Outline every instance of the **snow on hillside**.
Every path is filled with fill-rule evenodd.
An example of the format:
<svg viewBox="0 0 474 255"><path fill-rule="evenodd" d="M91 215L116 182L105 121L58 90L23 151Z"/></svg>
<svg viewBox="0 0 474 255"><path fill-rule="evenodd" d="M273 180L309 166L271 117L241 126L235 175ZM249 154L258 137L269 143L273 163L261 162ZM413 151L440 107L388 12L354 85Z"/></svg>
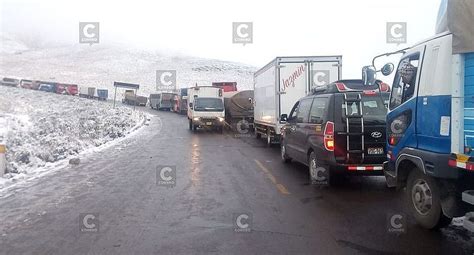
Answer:
<svg viewBox="0 0 474 255"><path fill-rule="evenodd" d="M18 54L20 53L28 50L28 47L24 44L22 42L18 41L6 36L0 36L0 54L7 54L5 55L12 54ZM0 60L2 59L1 57Z"/></svg>
<svg viewBox="0 0 474 255"><path fill-rule="evenodd" d="M257 68L243 64L225 61L173 55L158 52L133 49L122 46L112 46L99 44L91 45L79 44L72 46L59 46L48 48L27 49L22 43L9 40L7 44L3 43L0 46L0 76L42 80L77 84L81 86L90 86L112 90L114 81L120 81L141 84L139 94L146 95L156 91L156 70L177 70L177 84L178 88L193 86L197 83L199 85L210 85L214 81L236 81L240 90L253 88L253 73ZM113 93L109 93L109 97L113 98ZM5 37L0 37L4 41Z"/></svg>
<svg viewBox="0 0 474 255"><path fill-rule="evenodd" d="M0 86L0 117L2 124L2 131L6 132L7 162L7 174L3 177L12 178L19 174L27 174L51 163L76 156L81 152L91 148L95 148L116 139L123 137L143 124L147 116L141 111L134 111L130 108L121 106L114 109L110 103L57 94L11 87Z"/></svg>

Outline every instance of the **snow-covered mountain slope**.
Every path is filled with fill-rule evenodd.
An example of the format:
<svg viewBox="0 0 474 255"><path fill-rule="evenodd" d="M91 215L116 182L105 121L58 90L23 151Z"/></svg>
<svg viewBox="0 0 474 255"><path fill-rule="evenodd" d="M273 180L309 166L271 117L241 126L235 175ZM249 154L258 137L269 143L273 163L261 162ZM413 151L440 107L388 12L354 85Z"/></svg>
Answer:
<svg viewBox="0 0 474 255"><path fill-rule="evenodd" d="M209 85L214 81L237 81L239 89L251 89L253 85L253 73L257 68L243 64L225 61L182 56L153 51L132 49L124 46L110 46L99 44L90 45L80 44L69 46L64 46L28 48L31 43L24 43L2 36L0 40L0 76L9 76L28 79L33 79L77 84L83 86L112 89L114 81L118 81L141 84L139 94L146 95L156 90L156 70L177 70L177 88L199 85Z"/></svg>

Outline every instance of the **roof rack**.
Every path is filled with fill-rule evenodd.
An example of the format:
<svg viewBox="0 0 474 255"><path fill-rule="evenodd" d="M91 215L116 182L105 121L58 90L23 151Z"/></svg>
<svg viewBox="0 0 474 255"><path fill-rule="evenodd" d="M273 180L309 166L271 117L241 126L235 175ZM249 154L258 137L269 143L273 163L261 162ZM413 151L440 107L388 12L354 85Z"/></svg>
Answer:
<svg viewBox="0 0 474 255"><path fill-rule="evenodd" d="M335 93L356 92L361 92L370 91L376 93L380 91L383 92L390 92L390 87L386 84L379 80L380 86L376 84L374 85L363 85L363 80L340 80L329 84L321 86L313 87L310 94L314 95L319 94Z"/></svg>

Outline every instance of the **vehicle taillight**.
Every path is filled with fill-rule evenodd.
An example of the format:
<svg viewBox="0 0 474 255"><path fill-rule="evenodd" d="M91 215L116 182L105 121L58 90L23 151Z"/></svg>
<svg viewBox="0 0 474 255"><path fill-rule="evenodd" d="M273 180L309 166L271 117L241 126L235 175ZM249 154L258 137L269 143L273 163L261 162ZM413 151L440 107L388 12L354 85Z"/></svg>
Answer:
<svg viewBox="0 0 474 255"><path fill-rule="evenodd" d="M363 92L364 94L364 95L368 96L372 96L376 95L376 91L372 90L367 90Z"/></svg>
<svg viewBox="0 0 474 255"><path fill-rule="evenodd" d="M456 168L460 168L465 169L469 171L474 171L474 163L470 162L461 162L454 159L449 159L448 164L451 167Z"/></svg>
<svg viewBox="0 0 474 255"><path fill-rule="evenodd" d="M326 150L330 151L334 151L334 124L335 123L327 121L326 126L324 132L324 145Z"/></svg>

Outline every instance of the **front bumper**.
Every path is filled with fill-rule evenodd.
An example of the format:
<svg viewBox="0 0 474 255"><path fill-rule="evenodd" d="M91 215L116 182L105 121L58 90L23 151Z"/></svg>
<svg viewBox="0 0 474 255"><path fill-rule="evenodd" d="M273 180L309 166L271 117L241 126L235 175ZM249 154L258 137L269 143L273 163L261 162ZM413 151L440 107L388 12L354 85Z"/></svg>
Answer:
<svg viewBox="0 0 474 255"><path fill-rule="evenodd" d="M202 127L219 127L224 126L225 121L222 117L221 121L219 118L200 118L198 119L193 119L192 121L194 125Z"/></svg>

